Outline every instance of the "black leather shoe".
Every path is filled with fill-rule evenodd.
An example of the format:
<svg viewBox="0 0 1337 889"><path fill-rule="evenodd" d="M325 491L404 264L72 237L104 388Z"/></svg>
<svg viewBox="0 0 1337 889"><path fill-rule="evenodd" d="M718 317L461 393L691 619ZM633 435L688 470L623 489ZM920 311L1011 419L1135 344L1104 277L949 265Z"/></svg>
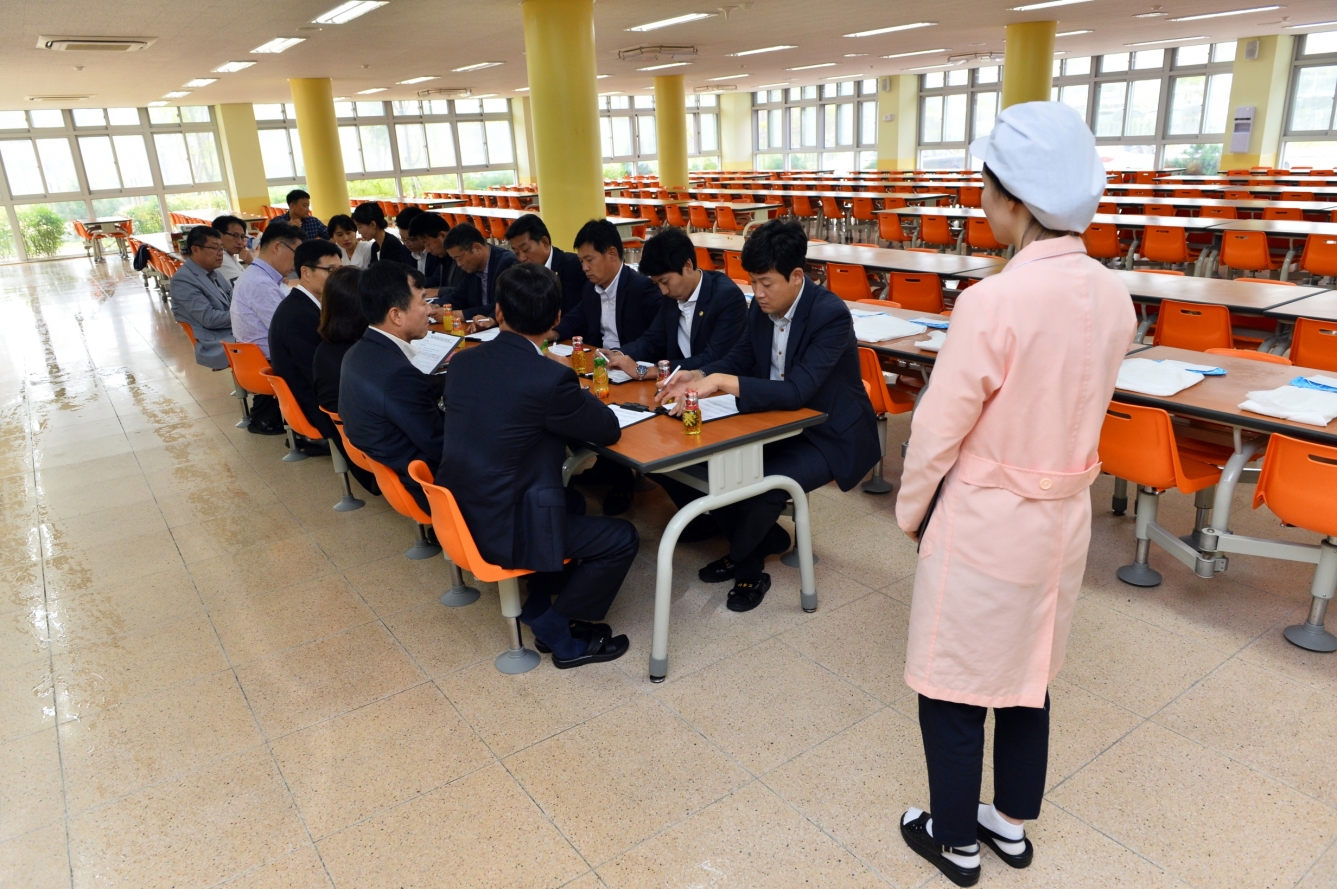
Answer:
<svg viewBox="0 0 1337 889"><path fill-rule="evenodd" d="M587 642L598 635L611 636L611 629L609 625L601 623L591 623L583 621L571 620L569 624L571 635L576 638ZM534 638L536 651L546 654L550 654L551 650L549 646L536 636Z"/></svg>
<svg viewBox="0 0 1337 889"><path fill-rule="evenodd" d="M629 648L629 638L625 635L612 636L600 634L589 641L585 654L571 659L563 659L553 654L552 663L559 669L568 669L588 664L605 662L619 659Z"/></svg>
<svg viewBox="0 0 1337 889"><path fill-rule="evenodd" d="M999 842L1004 842L1011 845L1017 842L1004 837L981 824L977 824L977 838L989 847L1004 862L1014 868L1026 868L1032 863L1034 852L1033 846L1029 839L1024 837L1020 841L1024 847L1022 852L1018 854L1012 854L1004 851L999 847Z"/></svg>
<svg viewBox="0 0 1337 889"><path fill-rule="evenodd" d="M299 442L299 448L302 452L311 457L321 457L330 455L329 447L322 441L313 441L308 439L304 439Z"/></svg>
<svg viewBox="0 0 1337 889"><path fill-rule="evenodd" d="M286 434L285 428L281 425L265 425L257 424L254 420L246 427L248 431L253 434L272 436Z"/></svg>
<svg viewBox="0 0 1337 889"><path fill-rule="evenodd" d="M698 571L698 576L703 582L712 583L718 583L731 580L735 577L736 566L727 555L709 563Z"/></svg>
<svg viewBox="0 0 1337 889"><path fill-rule="evenodd" d="M760 579L754 582L742 581L736 581L727 598L727 608L731 611L740 613L750 611L760 605L771 585L771 580L768 573L762 573Z"/></svg>
<svg viewBox="0 0 1337 889"><path fill-rule="evenodd" d="M903 816L901 822L901 831L903 839L911 849L935 866L952 882L958 886L967 887L975 885L979 881L981 869L978 865L972 868L964 868L944 856L944 847L937 843L933 837L928 834L927 825L932 816L926 812L922 812L917 817L907 822Z"/></svg>
<svg viewBox="0 0 1337 889"><path fill-rule="evenodd" d="M634 492L630 490L623 490L616 489L608 491L603 501L602 510L605 516L615 516L623 514L630 508Z"/></svg>

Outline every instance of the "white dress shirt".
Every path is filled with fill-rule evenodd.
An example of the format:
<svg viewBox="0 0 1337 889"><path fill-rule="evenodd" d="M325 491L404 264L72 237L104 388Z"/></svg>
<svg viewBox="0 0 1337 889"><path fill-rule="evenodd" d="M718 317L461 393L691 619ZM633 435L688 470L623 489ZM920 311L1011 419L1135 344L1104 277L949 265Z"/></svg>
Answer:
<svg viewBox="0 0 1337 889"><path fill-rule="evenodd" d="M607 349L620 349L621 345L617 330L616 309L617 303L616 298L619 279L622 268L621 263L611 282L606 289L597 285L594 286L601 303L601 314L602 346Z"/></svg>
<svg viewBox="0 0 1337 889"><path fill-rule="evenodd" d="M801 290L799 295L784 316L780 317L769 315L775 326L773 335L770 374L770 380L783 380L785 376L785 355L792 319L803 294Z"/></svg>
<svg viewBox="0 0 1337 889"><path fill-rule="evenodd" d="M372 242L359 240L356 244L351 256L340 247L342 265L349 265L364 269L370 265L370 255Z"/></svg>
<svg viewBox="0 0 1337 889"><path fill-rule="evenodd" d="M387 338L397 346L411 362L417 356L417 350L409 343L386 331L371 325L368 329L374 331Z"/></svg>
<svg viewBox="0 0 1337 889"><path fill-rule="evenodd" d="M222 266L218 269L218 273L230 283L235 284L236 279L243 273L244 267L236 257L225 251Z"/></svg>
<svg viewBox="0 0 1337 889"><path fill-rule="evenodd" d="M554 251L550 248L548 256L545 261L544 267L552 271L552 265L554 257Z"/></svg>
<svg viewBox="0 0 1337 889"><path fill-rule="evenodd" d="M319 299L312 294L304 287L300 285L296 285L293 289L300 291L307 296L316 305L318 309L321 308L321 303Z"/></svg>
<svg viewBox="0 0 1337 889"><path fill-rule="evenodd" d="M691 357L691 336L693 320L704 277L698 272L699 276L697 285L690 298L678 305L680 315L677 338L683 357Z"/></svg>

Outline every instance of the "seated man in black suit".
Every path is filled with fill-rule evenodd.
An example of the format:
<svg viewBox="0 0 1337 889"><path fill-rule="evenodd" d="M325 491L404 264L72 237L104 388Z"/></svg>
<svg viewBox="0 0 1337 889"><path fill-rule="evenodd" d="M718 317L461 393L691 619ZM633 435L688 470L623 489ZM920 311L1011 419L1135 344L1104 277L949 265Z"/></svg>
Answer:
<svg viewBox="0 0 1337 889"><path fill-rule="evenodd" d="M359 281L359 294L364 315L370 325L362 337L345 355L341 372L338 402L346 433L350 441L374 460L394 470L425 512L429 509L424 490L408 476L408 464L417 459L436 466L441 460L442 422L438 403L444 382L441 375L431 376L418 370L410 361L417 352L410 342L425 337L429 329L429 311L418 270L393 262L379 262L364 270Z"/></svg>
<svg viewBox="0 0 1337 889"><path fill-rule="evenodd" d="M503 248L489 245L476 227L466 222L452 228L445 236L444 246L450 257L463 273L463 277L452 303L455 310L462 313L466 321L478 321L478 327L491 326L497 283L501 273L518 262L515 254Z"/></svg>
<svg viewBox="0 0 1337 889"><path fill-rule="evenodd" d="M562 289L562 313L566 314L574 310L579 303L587 280L579 259L575 254L564 252L552 245L549 231L538 215L530 213L520 217L507 228L505 234L510 247L519 261L536 263L551 270L557 275Z"/></svg>
<svg viewBox="0 0 1337 889"><path fill-rule="evenodd" d="M626 635L613 636L603 620L635 557L640 540L634 525L622 519L584 516L584 500L562 487L562 470L568 438L608 446L621 437L617 420L606 406L582 387L569 367L544 358L540 346L560 314L561 298L557 276L541 266L525 263L505 272L499 277L495 318L501 329L497 339L454 356L447 376L444 445L436 482L452 491L483 557L503 567L534 569L521 619L552 654L559 669L618 658L630 647Z"/></svg>
<svg viewBox="0 0 1337 889"><path fill-rule="evenodd" d="M553 340L564 340L574 336L582 336L586 346L618 349L642 336L654 321L665 301L654 281L624 265L622 239L615 225L605 219L587 221L577 234L574 247L587 279L578 305L570 312L564 314L554 333Z"/></svg>
<svg viewBox="0 0 1337 889"><path fill-rule="evenodd" d="M425 276L426 289L430 292L437 289L441 282L441 263L439 258L424 248L419 238L412 235L411 230L412 221L426 212L419 207L410 205L405 207L394 219L401 241L415 259L417 269Z"/></svg>
<svg viewBox="0 0 1337 889"><path fill-rule="evenodd" d="M755 290L743 335L727 356L698 370L681 372L657 397L660 403L677 400L672 412L680 413L685 391L694 390L702 397L723 393L735 395L741 413L808 408L828 414L825 423L805 429L802 434L764 446L764 473L789 476L809 492L834 480L846 491L858 483L881 457L875 417L863 386L851 314L843 300L806 278L804 272L807 238L799 224L773 220L758 228L743 246L742 262ZM790 495L777 489L712 512L730 539L729 554L704 566L698 574L706 582L736 581L726 603L730 611L748 611L759 605L771 583L762 569L765 557L789 549L789 535L775 523ZM665 485L676 500L684 495Z"/></svg>
<svg viewBox="0 0 1337 889"><path fill-rule="evenodd" d="M435 258L438 264L437 273L437 296L431 300L438 305L453 304L464 282L465 274L455 263L446 249L445 238L450 230L450 225L442 215L434 212L425 212L412 218L409 224L409 235L416 241L426 254Z"/></svg>

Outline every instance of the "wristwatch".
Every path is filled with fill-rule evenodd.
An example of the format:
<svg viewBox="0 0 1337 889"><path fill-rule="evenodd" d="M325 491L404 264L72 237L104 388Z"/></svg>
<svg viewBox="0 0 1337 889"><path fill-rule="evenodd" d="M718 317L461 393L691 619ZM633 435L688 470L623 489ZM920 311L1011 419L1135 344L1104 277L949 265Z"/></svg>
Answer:
<svg viewBox="0 0 1337 889"><path fill-rule="evenodd" d="M643 381L645 378L646 374L648 370L648 367L644 365L638 363L637 368L637 379Z"/></svg>

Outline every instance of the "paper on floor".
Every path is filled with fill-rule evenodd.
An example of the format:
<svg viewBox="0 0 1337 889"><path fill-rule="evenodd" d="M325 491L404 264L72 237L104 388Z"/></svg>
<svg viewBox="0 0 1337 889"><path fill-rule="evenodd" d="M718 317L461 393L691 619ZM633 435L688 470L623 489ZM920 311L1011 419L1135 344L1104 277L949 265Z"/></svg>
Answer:
<svg viewBox="0 0 1337 889"><path fill-rule="evenodd" d="M1160 362L1139 358L1126 358L1122 363L1116 384L1117 388L1155 396L1171 396L1201 382L1204 374L1189 371L1168 362Z"/></svg>
<svg viewBox="0 0 1337 889"><path fill-rule="evenodd" d="M904 320L894 316L881 314L854 318L854 327L857 339L866 342L881 342L926 333L927 326Z"/></svg>
<svg viewBox="0 0 1337 889"><path fill-rule="evenodd" d="M1287 385L1273 390L1260 390L1247 393L1248 398L1238 406L1244 410L1308 425L1326 427L1337 417L1337 392L1333 392Z"/></svg>

